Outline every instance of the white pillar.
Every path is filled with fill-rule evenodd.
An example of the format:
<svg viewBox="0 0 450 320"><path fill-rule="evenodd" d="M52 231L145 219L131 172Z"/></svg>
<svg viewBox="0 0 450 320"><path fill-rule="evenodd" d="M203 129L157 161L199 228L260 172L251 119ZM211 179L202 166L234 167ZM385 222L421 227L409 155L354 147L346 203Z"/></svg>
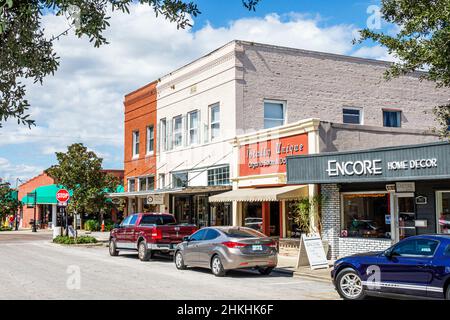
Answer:
<svg viewBox="0 0 450 320"><path fill-rule="evenodd" d="M232 204L232 225L235 226L239 226L241 225L240 216L241 216L241 212L240 207L241 209L240 203L236 201L233 201Z"/></svg>
<svg viewBox="0 0 450 320"><path fill-rule="evenodd" d="M57 216L57 206L58 205L54 204L52 206L52 229L54 229L56 224Z"/></svg>

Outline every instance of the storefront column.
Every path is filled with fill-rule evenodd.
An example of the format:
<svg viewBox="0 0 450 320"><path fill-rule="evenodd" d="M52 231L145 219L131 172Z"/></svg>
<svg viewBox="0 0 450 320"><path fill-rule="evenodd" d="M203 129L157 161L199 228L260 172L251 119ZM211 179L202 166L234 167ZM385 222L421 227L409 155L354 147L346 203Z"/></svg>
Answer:
<svg viewBox="0 0 450 320"><path fill-rule="evenodd" d="M145 199L140 198L136 198L137 204L137 212L139 213L143 212L143 200Z"/></svg>
<svg viewBox="0 0 450 320"><path fill-rule="evenodd" d="M313 201L316 199L314 198L318 196L318 185L314 184L309 184L308 187L308 193L309 199L311 203L315 203L317 201ZM311 231L315 233L317 233L319 229L319 221L316 221L317 211L318 210L317 206L314 206L313 210L315 211L315 214L311 215L310 220L312 230Z"/></svg>
<svg viewBox="0 0 450 320"><path fill-rule="evenodd" d="M324 198L322 206L322 236L323 240L328 241L330 250L329 248L328 258L333 260L337 258L339 254L339 236L341 220L340 197L339 188L337 184L322 184L321 187L321 191Z"/></svg>
<svg viewBox="0 0 450 320"><path fill-rule="evenodd" d="M128 198L128 210L127 215L130 215L134 213L133 210L133 200L132 198Z"/></svg>
<svg viewBox="0 0 450 320"><path fill-rule="evenodd" d="M242 208L241 202L233 201L232 204L232 225L235 226L241 226Z"/></svg>
<svg viewBox="0 0 450 320"><path fill-rule="evenodd" d="M54 204L52 206L52 229L51 227L52 231L56 226L57 216L57 206L58 205Z"/></svg>
<svg viewBox="0 0 450 320"><path fill-rule="evenodd" d="M284 201L280 201L279 204L279 237L282 238L284 237Z"/></svg>
<svg viewBox="0 0 450 320"><path fill-rule="evenodd" d="M268 202L263 202L262 205L262 229L263 233L269 236L270 234L270 203Z"/></svg>

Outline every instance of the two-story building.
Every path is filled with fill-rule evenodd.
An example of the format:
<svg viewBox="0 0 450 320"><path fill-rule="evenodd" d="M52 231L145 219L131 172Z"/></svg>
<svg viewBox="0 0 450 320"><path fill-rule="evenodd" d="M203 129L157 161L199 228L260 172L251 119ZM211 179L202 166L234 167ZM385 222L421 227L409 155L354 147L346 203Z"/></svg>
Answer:
<svg viewBox="0 0 450 320"><path fill-rule="evenodd" d="M180 222L195 223L200 226L229 224L242 225L258 225L267 233L284 237L295 235L295 226L291 223L288 202L301 196L314 196L319 192L317 184L287 186L285 160L288 155L320 153L433 142L439 140L430 130L435 124L430 108L447 102L449 94L432 83L420 80L421 72L386 81L382 75L389 66L388 62L240 41L233 41L212 52L164 76L152 83L154 95L142 96L141 104L155 105L152 116L135 114L135 125L131 125L129 115L131 94L125 97L125 159L127 184L134 183L136 196L157 198L160 209L174 213ZM155 190L144 192L140 189L138 180L148 174L153 177ZM144 133L149 125L153 126L153 153L149 155L145 148L149 135ZM131 174L126 166L139 161L145 166ZM143 209L143 205L129 205L130 210L135 212ZM133 148L141 150L138 156L132 154ZM138 129L138 123L143 122L142 128Z"/></svg>

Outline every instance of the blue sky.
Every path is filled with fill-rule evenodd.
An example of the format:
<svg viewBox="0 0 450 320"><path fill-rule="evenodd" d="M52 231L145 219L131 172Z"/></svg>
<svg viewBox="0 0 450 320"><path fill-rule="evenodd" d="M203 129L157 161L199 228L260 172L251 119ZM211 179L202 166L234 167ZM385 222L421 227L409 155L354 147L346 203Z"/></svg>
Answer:
<svg viewBox="0 0 450 320"><path fill-rule="evenodd" d="M38 124L30 130L11 120L0 129L0 177L9 180L15 187L17 177L23 181L32 177L56 162L55 151L64 151L67 145L76 142L82 142L104 158L104 168L123 168L123 95L234 39L238 39L269 43L299 48L380 59L391 59L386 50L371 43L354 46L350 43L359 29L366 26L368 17L367 8L372 5L378 5L380 1L342 1L262 0L255 12L249 12L242 5L241 0L220 1L216 0L198 0L202 14L195 19L193 29L177 30L174 25L154 16L149 8L138 5L132 5L131 15L113 14L110 28L105 34L111 43L99 49L93 48L86 38L78 39L72 33L55 43L55 50L61 58L61 66L56 74L47 78L43 86L29 85L27 96L31 104L31 114ZM67 21L62 17L56 17L50 14L44 17L43 22L49 36L66 29ZM388 32L392 27L381 25Z"/></svg>

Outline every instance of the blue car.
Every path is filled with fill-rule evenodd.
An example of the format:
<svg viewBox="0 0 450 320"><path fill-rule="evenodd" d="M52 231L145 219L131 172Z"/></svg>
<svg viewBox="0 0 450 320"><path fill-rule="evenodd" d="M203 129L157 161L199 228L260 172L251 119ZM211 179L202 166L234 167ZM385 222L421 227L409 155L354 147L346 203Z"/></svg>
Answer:
<svg viewBox="0 0 450 320"><path fill-rule="evenodd" d="M337 260L331 273L334 285L340 296L347 300L360 300L370 295L374 295L390 297L444 299L450 300L450 235L423 235L406 238L385 251L353 255Z"/></svg>

